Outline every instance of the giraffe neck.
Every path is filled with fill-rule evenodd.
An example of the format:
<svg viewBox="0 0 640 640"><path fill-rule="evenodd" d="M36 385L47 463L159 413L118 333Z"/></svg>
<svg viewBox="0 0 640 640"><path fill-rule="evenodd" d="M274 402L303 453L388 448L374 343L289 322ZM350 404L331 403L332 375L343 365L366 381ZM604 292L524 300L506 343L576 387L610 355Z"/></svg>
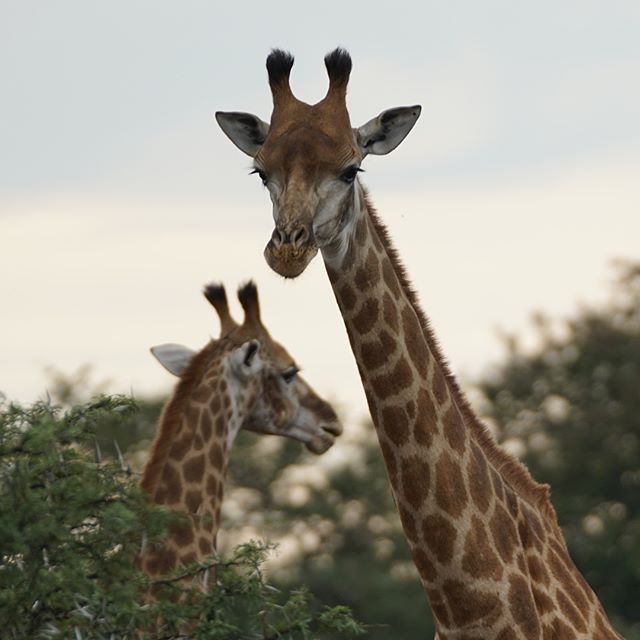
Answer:
<svg viewBox="0 0 640 640"><path fill-rule="evenodd" d="M579 635L600 620L603 628L610 629L594 595L569 558L545 486L537 485L519 463L497 448L462 396L444 361L387 236L362 191L356 191L353 210L338 239L321 250L354 353L406 538L442 638L472 627L488 638L538 638L545 625L574 627ZM569 594L560 604L558 593ZM547 569L550 560L559 570ZM500 635L504 629L511 629L510 635ZM604 637L617 638L614 631Z"/></svg>
<svg viewBox="0 0 640 640"><path fill-rule="evenodd" d="M185 564L201 559L215 551L224 487L224 479L230 448L242 422L240 403L228 389L223 377L212 397L210 382L202 382L187 395L179 387L163 411L157 436L140 485L150 494L154 502L187 514L187 520L171 528L168 538L160 549L146 553L141 566L151 575L165 574L179 564Z"/></svg>

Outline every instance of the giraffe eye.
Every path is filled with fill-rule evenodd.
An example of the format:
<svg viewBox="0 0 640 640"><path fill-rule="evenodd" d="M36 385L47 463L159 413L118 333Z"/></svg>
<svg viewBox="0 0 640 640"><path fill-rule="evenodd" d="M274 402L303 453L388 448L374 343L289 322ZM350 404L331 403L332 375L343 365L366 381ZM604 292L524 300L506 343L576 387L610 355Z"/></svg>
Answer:
<svg viewBox="0 0 640 640"><path fill-rule="evenodd" d="M283 379L287 384L293 381L299 370L296 366L291 366L281 373Z"/></svg>
<svg viewBox="0 0 640 640"><path fill-rule="evenodd" d="M268 179L266 173L260 169L256 167L250 173L250 175L254 174L258 174L261 180L263 185L266 186L268 181Z"/></svg>
<svg viewBox="0 0 640 640"><path fill-rule="evenodd" d="M349 167L340 174L340 179L344 182L348 184L353 183L358 173L362 171L358 166L354 165Z"/></svg>

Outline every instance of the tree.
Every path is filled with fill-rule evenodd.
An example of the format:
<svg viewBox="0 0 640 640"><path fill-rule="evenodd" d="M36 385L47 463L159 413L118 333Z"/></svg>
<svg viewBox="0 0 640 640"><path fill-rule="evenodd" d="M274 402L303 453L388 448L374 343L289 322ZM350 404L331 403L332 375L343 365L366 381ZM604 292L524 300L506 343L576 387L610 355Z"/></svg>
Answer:
<svg viewBox="0 0 640 640"><path fill-rule="evenodd" d="M271 545L249 543L238 546L227 558L212 556L206 561L177 569L175 573L154 582L137 570L135 560L142 544L153 544L164 536L168 525L181 516L151 504L122 459L110 462L93 459L96 433L120 420L127 422L136 408L131 399L105 396L65 411L46 402L27 408L5 403L0 406L0 621L3 638L71 638L75 640L140 638L246 640L325 638L327 633L339 633L341 637L353 637L363 631L345 607L321 608L305 587L284 594L267 583L262 567ZM199 587L213 568L216 575L216 587L206 592L198 588L188 589L189 580ZM153 586L155 599L146 603L142 596Z"/></svg>
<svg viewBox="0 0 640 640"><path fill-rule="evenodd" d="M536 322L541 347L534 353L526 353L513 338L509 343L509 353L505 363L479 385L488 402L486 413L498 425L501 439L521 450L522 458L537 480L551 484L553 502L573 559L597 593L615 626L629 638L640 639L640 265L621 264L613 301L603 308L583 310L564 324L561 332L555 331L550 320L538 315Z"/></svg>

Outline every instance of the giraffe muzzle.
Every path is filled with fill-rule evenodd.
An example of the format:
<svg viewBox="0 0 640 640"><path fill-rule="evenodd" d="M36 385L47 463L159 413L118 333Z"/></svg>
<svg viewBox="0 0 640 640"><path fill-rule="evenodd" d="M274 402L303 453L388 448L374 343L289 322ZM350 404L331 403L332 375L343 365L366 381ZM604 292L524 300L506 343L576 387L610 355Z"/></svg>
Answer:
<svg viewBox="0 0 640 640"><path fill-rule="evenodd" d="M275 228L270 239L265 248L264 255L268 265L277 273L286 278L295 278L302 273L318 251L309 229L305 224L291 228Z"/></svg>

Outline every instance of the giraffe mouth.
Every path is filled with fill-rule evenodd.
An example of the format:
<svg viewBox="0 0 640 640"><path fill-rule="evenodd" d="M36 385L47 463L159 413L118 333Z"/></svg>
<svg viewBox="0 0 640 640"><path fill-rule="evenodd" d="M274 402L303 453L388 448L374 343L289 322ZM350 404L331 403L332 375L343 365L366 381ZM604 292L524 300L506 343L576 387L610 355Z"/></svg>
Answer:
<svg viewBox="0 0 640 640"><path fill-rule="evenodd" d="M281 276L292 279L297 277L302 274L308 265L317 253L318 249L316 245L311 242L307 242L299 246L294 246L289 243L276 246L271 239L266 246L264 252L264 256L269 267Z"/></svg>

